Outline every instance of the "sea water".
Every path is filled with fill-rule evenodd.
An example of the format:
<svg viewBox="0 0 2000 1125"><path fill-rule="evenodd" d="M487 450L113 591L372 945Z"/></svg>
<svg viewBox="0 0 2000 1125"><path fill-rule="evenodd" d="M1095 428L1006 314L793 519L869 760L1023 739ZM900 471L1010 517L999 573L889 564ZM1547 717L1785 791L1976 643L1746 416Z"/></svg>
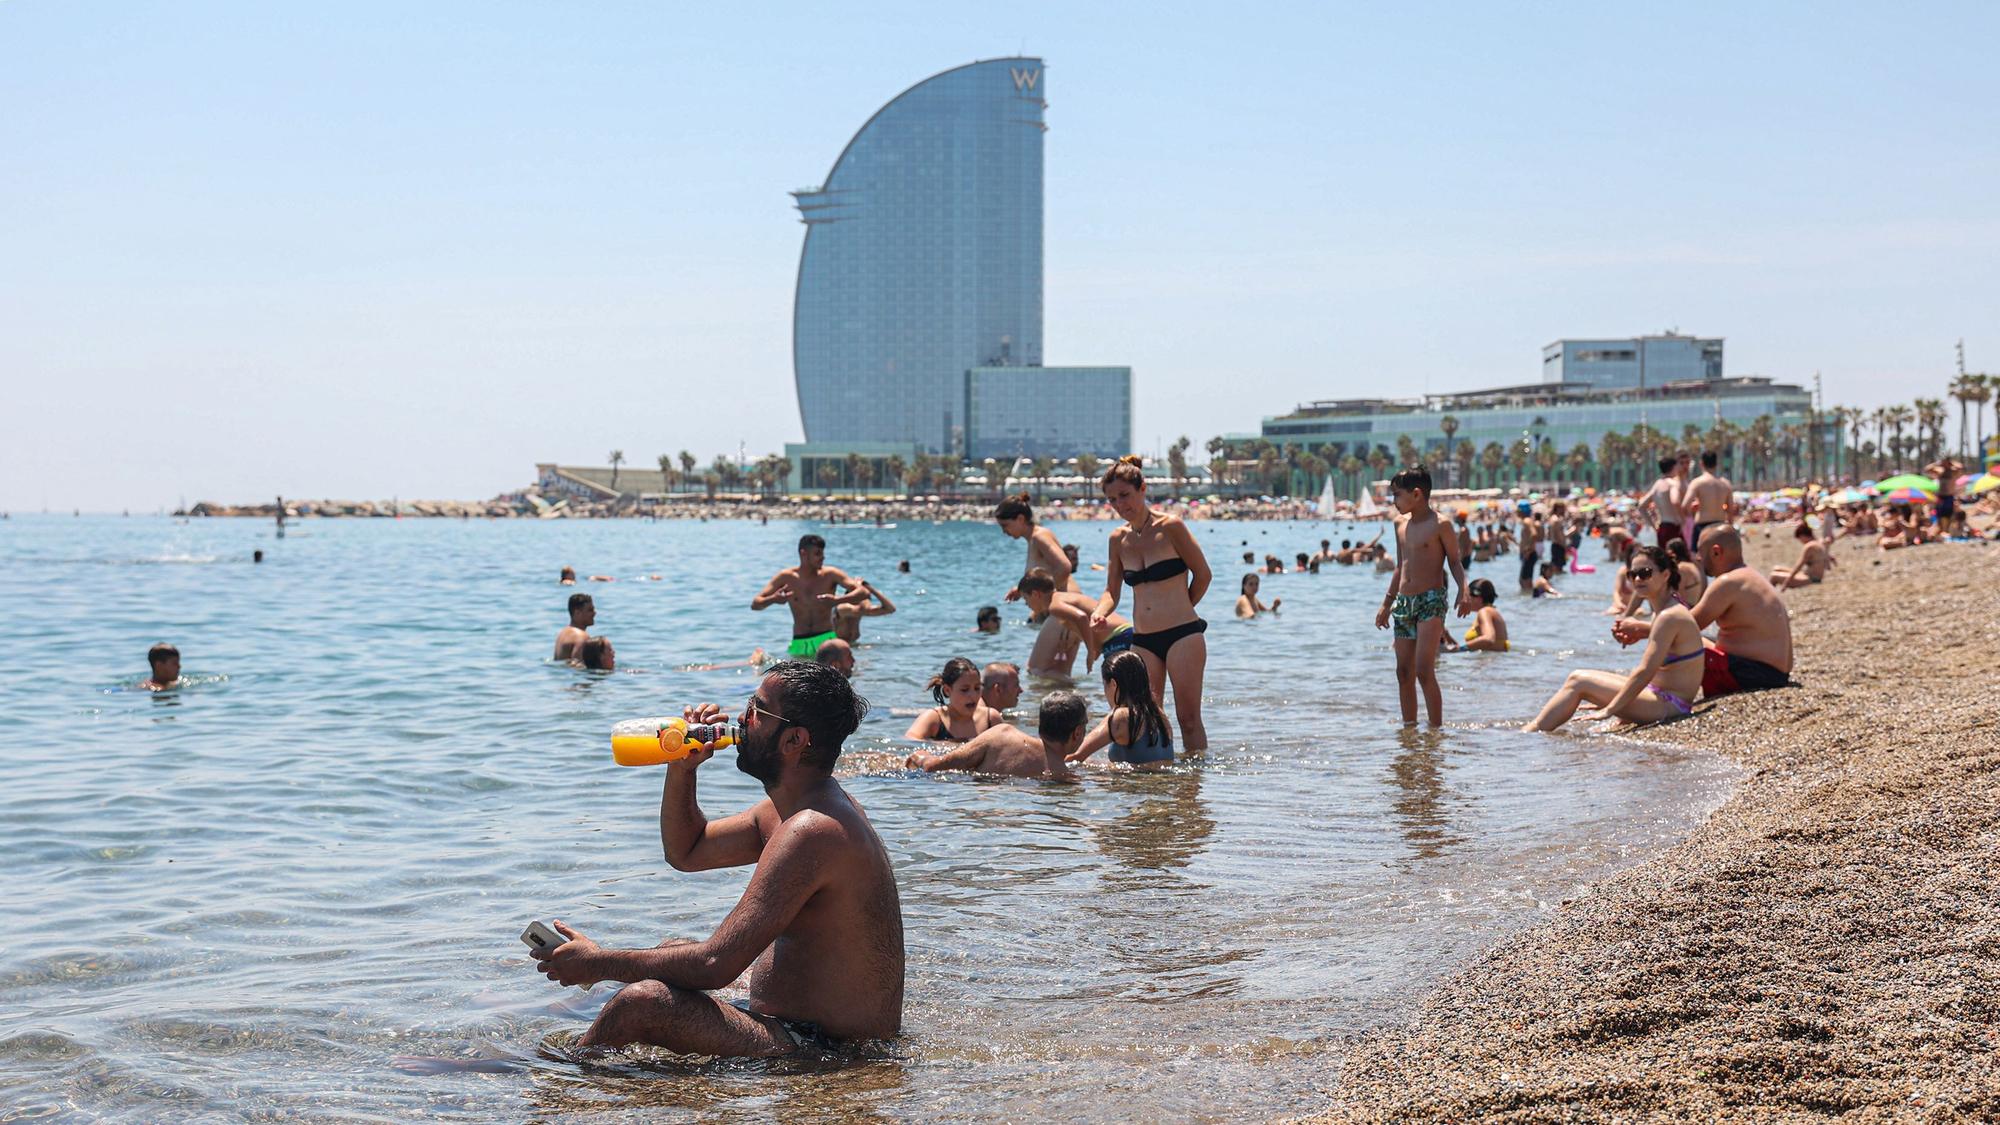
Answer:
<svg viewBox="0 0 2000 1125"><path fill-rule="evenodd" d="M788 522L330 520L295 522L281 540L264 521L18 516L0 523L0 624L11 654L0 674L0 858L9 935L0 952L0 1101L12 1114L152 1119L276 1116L391 1121L419 1118L1222 1119L1310 1109L1357 1033L1406 1014L1427 983L1597 879L1666 847L1723 798L1730 774L1715 758L1591 733L1517 733L1570 667L1630 668L1638 656L1608 638L1609 571L1560 579L1562 601L1517 597L1513 558L1472 567L1500 586L1514 651L1441 658L1448 728L1431 736L1398 730L1390 636L1372 625L1387 577L1361 565L1263 579L1281 613L1245 624L1230 615L1246 550L1290 556L1380 529L1311 523L1195 523L1217 577L1208 595L1207 755L1157 775L1094 768L1081 786L906 772L902 734L947 657L1024 662L1034 635L1004 593L1020 573L1025 548L984 522L850 528ZM904 1035L849 1065L744 1064L648 1055L592 1062L566 1050L614 988L561 989L534 972L517 935L529 919L559 917L608 945L706 937L742 892L748 869L681 875L662 861L657 824L661 770L617 768L605 746L613 722L711 700L735 710L756 683L749 669L687 670L782 647L791 633L786 609L752 613L748 602L809 530L828 538L828 562L879 586L898 612L865 622L854 685L875 705L838 769L889 847L899 879L909 955ZM604 675L547 659L575 591L591 593L620 665ZM725 751L701 770L701 802L711 816L743 809L762 794ZM187 686L159 695L134 690L155 640L179 645ZM1111 523L1051 524L1098 564ZM999 603L1007 623L995 637L973 632L975 610ZM618 581L559 587L560 566ZM1029 680L1022 722L1052 684Z"/></svg>

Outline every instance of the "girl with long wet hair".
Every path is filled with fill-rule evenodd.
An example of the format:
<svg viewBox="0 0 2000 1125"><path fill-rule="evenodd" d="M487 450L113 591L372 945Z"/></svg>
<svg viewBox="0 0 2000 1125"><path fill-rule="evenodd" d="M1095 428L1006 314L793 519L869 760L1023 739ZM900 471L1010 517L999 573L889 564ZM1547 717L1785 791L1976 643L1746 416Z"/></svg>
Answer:
<svg viewBox="0 0 2000 1125"><path fill-rule="evenodd" d="M1156 768L1172 762L1174 756L1172 730L1158 702L1144 658L1130 650L1115 654L1106 660L1102 671L1109 713L1067 760L1081 764L1100 748L1110 746L1110 760L1140 768Z"/></svg>
<svg viewBox="0 0 2000 1125"><path fill-rule="evenodd" d="M1102 477L1101 488L1114 511L1126 522L1110 535L1106 587L1092 620L1096 626L1117 608L1124 585L1133 587L1133 645L1145 661L1154 700L1161 700L1170 684L1182 743L1188 753L1205 751L1207 742L1200 709L1206 658L1205 622L1194 609L1209 588L1213 574L1185 522L1148 506L1140 457L1127 455L1111 466Z"/></svg>

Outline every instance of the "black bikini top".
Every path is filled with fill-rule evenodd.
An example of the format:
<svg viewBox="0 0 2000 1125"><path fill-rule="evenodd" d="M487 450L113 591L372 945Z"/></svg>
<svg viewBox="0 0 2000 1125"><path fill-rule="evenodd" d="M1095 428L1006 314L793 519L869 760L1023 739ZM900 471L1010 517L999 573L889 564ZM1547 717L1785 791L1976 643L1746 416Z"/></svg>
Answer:
<svg viewBox="0 0 2000 1125"><path fill-rule="evenodd" d="M1126 584L1134 586L1154 582L1162 581L1187 572L1188 568L1184 561L1177 556L1147 566L1140 570L1123 570L1123 579Z"/></svg>

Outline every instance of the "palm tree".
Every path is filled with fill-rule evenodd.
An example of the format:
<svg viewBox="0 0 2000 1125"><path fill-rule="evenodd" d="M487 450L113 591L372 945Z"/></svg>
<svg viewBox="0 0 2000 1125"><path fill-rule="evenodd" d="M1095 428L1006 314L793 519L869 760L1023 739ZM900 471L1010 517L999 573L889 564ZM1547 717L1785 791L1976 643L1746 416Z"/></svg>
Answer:
<svg viewBox="0 0 2000 1125"><path fill-rule="evenodd" d="M1455 435L1460 427L1460 422L1456 417L1450 414L1446 414L1439 419L1439 427L1445 436L1445 446L1440 460L1440 464L1453 463L1457 460L1453 456ZM1459 482L1453 481L1455 486Z"/></svg>
<svg viewBox="0 0 2000 1125"><path fill-rule="evenodd" d="M1505 462L1505 451L1497 441L1491 441L1480 451L1480 465L1486 476L1487 487L1497 486L1498 474Z"/></svg>
<svg viewBox="0 0 2000 1125"><path fill-rule="evenodd" d="M663 491L671 491L674 481L674 466L673 458L665 453L658 456L657 462L662 476Z"/></svg>
<svg viewBox="0 0 2000 1125"><path fill-rule="evenodd" d="M1949 397L1958 404L1960 412L1960 424L1957 447L1961 455L1970 463L1972 452L1967 444L1968 432L1968 409L1972 402L1975 385L1970 376L1961 373L1952 381L1947 392Z"/></svg>
<svg viewBox="0 0 2000 1125"><path fill-rule="evenodd" d="M712 501L715 497L721 480L715 471L709 471L703 475L703 482L705 486L707 498Z"/></svg>
<svg viewBox="0 0 2000 1125"><path fill-rule="evenodd" d="M1455 487L1465 488L1472 478L1472 471L1479 453L1469 438L1465 443L1457 443L1455 450L1455 474L1453 482Z"/></svg>
<svg viewBox="0 0 2000 1125"><path fill-rule="evenodd" d="M1266 493L1275 492L1275 480L1282 464L1282 459L1275 448L1267 444L1257 454L1257 468Z"/></svg>
<svg viewBox="0 0 2000 1125"><path fill-rule="evenodd" d="M618 482L619 468L625 460L625 456L621 450L613 450L609 455L608 459L612 470L611 487L616 491Z"/></svg>
<svg viewBox="0 0 2000 1125"><path fill-rule="evenodd" d="M1047 478L1053 474L1056 464L1055 460L1048 456L1042 456L1034 459L1032 466L1032 471L1036 479L1036 496L1039 501L1043 496Z"/></svg>
<svg viewBox="0 0 2000 1125"><path fill-rule="evenodd" d="M905 459L899 455L891 455L885 462L885 482L892 487L905 484L907 465Z"/></svg>
<svg viewBox="0 0 2000 1125"><path fill-rule="evenodd" d="M986 486L989 491L997 494L1004 484L1003 470L998 459L989 457L984 460L982 465Z"/></svg>
<svg viewBox="0 0 2000 1125"><path fill-rule="evenodd" d="M865 492L870 490L876 475L876 462L871 458L858 458L856 463L853 467L854 479L859 491Z"/></svg>
<svg viewBox="0 0 2000 1125"><path fill-rule="evenodd" d="M1553 442L1545 438L1537 448L1534 455L1534 460L1545 481L1551 477L1554 469L1559 460L1559 455Z"/></svg>
<svg viewBox="0 0 2000 1125"><path fill-rule="evenodd" d="M695 456L685 449L678 453L678 458L681 468L680 480L691 483L695 480L694 473L697 463Z"/></svg>
<svg viewBox="0 0 2000 1125"><path fill-rule="evenodd" d="M1578 442L1567 455L1566 461L1570 477L1573 482L1580 482L1584 477L1584 469L1591 463L1591 450L1587 443Z"/></svg>
<svg viewBox="0 0 2000 1125"><path fill-rule="evenodd" d="M1400 467L1407 467L1414 466L1420 463L1421 459L1414 440L1406 433L1398 435L1396 440L1397 450L1397 462Z"/></svg>
<svg viewBox="0 0 2000 1125"><path fill-rule="evenodd" d="M1601 435L1597 455L1599 468L1599 488L1617 488L1626 463L1626 440L1615 431L1607 430Z"/></svg>
<svg viewBox="0 0 2000 1125"><path fill-rule="evenodd" d="M816 475L818 481L822 488L830 490L839 483L841 476L841 467L838 461L829 458L819 460Z"/></svg>
<svg viewBox="0 0 2000 1125"><path fill-rule="evenodd" d="M1893 431L1894 436L1891 448L1891 455L1899 458L1905 455L1903 429L1915 416L1911 408L1905 405L1897 405L1886 410L1886 418Z"/></svg>
<svg viewBox="0 0 2000 1125"><path fill-rule="evenodd" d="M1752 482L1751 487L1756 487L1767 467L1775 442L1775 431L1773 419L1769 414L1760 414L1746 431L1744 445L1749 465L1748 479Z"/></svg>
<svg viewBox="0 0 2000 1125"><path fill-rule="evenodd" d="M1356 491L1359 486L1358 477L1364 467L1364 462L1357 456L1352 453L1347 453L1338 461L1338 467L1347 479L1347 486L1344 491L1351 493Z"/></svg>
<svg viewBox="0 0 2000 1125"><path fill-rule="evenodd" d="M1530 461L1530 448L1527 440L1509 442L1507 460L1514 473L1514 482L1518 485L1524 480L1526 468Z"/></svg>
<svg viewBox="0 0 2000 1125"><path fill-rule="evenodd" d="M1177 499L1180 497L1181 483L1187 472L1186 453L1191 444L1191 439L1183 434L1177 441L1168 447L1167 456L1173 496Z"/></svg>
<svg viewBox="0 0 2000 1125"><path fill-rule="evenodd" d="M1087 452L1076 455L1075 464L1077 475L1085 479L1086 485L1096 478L1100 463L1098 458L1093 454Z"/></svg>
<svg viewBox="0 0 2000 1125"><path fill-rule="evenodd" d="M1387 448L1378 443L1367 453L1365 460L1371 472L1376 478L1380 478L1391 461Z"/></svg>
<svg viewBox="0 0 2000 1125"><path fill-rule="evenodd" d="M1864 428L1868 421L1868 413L1859 407L1850 406L1843 408L1850 435L1848 465L1848 474L1854 478L1854 482L1858 484L1861 478L1860 464L1858 457L1862 444Z"/></svg>

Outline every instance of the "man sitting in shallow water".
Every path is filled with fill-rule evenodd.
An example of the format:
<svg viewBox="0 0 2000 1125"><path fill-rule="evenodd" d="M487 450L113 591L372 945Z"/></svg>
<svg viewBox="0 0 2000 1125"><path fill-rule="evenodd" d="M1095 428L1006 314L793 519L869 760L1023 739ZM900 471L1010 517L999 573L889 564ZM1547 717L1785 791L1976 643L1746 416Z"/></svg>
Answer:
<svg viewBox="0 0 2000 1125"><path fill-rule="evenodd" d="M905 954L899 898L889 857L863 811L831 776L845 738L855 730L868 707L838 672L818 664L786 660L768 671L742 714L736 766L762 783L768 797L744 811L711 823L696 803L696 773L714 751L698 748L666 768L660 830L667 862L686 872L755 865L744 895L709 939L697 942L670 940L650 949L606 949L557 920L554 927L568 940L550 952L531 951L543 973L560 984L587 986L603 980L630 982L607 1003L577 1045L588 1048L646 1043L689 1054L725 1057L772 1057L825 1048L835 1041L892 1037L901 1029ZM709 994L734 982L748 969L748 998L726 1004ZM725 721L721 708L708 704L685 711L690 724Z"/></svg>

